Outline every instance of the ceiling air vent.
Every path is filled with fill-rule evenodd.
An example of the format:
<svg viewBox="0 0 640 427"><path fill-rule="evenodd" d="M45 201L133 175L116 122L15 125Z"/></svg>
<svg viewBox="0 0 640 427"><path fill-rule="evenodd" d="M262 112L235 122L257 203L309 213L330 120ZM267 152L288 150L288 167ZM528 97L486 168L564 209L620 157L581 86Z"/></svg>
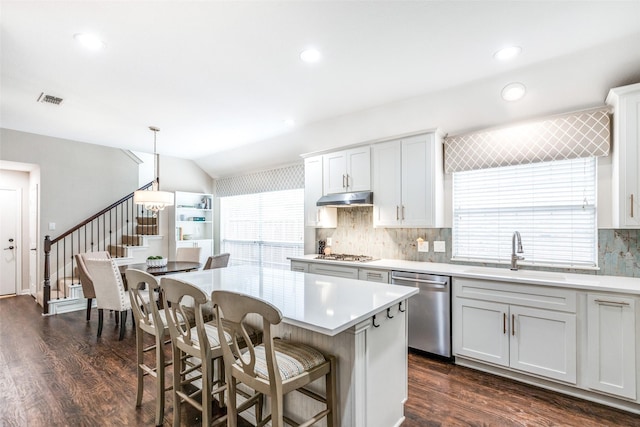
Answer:
<svg viewBox="0 0 640 427"><path fill-rule="evenodd" d="M56 105L60 105L64 99L50 95L46 95L43 91L38 98L37 102L43 103L47 103Z"/></svg>

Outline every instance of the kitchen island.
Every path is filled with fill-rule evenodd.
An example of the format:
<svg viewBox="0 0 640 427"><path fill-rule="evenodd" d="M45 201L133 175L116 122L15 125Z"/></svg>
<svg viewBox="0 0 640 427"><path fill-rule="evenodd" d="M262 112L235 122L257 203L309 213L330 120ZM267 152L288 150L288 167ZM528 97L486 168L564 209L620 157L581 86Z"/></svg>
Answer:
<svg viewBox="0 0 640 427"><path fill-rule="evenodd" d="M404 421L404 404L407 398L407 299L418 292L415 288L275 269L240 266L178 274L171 277L190 282L210 295L213 290L227 290L243 293L268 301L280 309L284 320L275 330L276 336L308 344L337 357L338 362L337 375L338 413L341 426L383 427L398 426ZM321 404L292 392L285 401L285 413L294 419L307 417L320 410ZM320 393L324 393L324 385L322 380L312 384Z"/></svg>

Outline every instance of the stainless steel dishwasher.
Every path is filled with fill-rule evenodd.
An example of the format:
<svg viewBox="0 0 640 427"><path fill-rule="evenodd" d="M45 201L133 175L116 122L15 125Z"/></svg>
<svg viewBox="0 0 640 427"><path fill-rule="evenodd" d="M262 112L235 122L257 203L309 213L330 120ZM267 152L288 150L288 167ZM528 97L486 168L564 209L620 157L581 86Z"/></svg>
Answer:
<svg viewBox="0 0 640 427"><path fill-rule="evenodd" d="M419 293L409 298L408 308L409 312L408 323L409 347L451 359L451 277L400 271L392 271L392 284L419 287Z"/></svg>

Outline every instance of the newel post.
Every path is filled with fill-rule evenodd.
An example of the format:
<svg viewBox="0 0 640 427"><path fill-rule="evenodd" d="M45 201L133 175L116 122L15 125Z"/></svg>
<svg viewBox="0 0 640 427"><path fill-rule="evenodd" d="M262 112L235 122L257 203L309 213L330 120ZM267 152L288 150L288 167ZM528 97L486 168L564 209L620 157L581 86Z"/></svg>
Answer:
<svg viewBox="0 0 640 427"><path fill-rule="evenodd" d="M44 242L44 264L44 275L43 298L43 314L49 314L49 309L48 305L50 300L51 291L50 284L50 261L51 243L50 236L46 235Z"/></svg>

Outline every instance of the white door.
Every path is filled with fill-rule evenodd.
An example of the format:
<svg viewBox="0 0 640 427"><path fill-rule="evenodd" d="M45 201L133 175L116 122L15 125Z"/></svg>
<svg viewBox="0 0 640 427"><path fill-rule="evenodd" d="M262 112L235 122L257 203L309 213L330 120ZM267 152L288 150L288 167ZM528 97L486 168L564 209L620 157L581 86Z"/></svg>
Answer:
<svg viewBox="0 0 640 427"><path fill-rule="evenodd" d="M0 189L0 248L3 252L0 256L0 295L5 295L16 294L18 288L20 276L18 272L19 263L18 240L20 236L20 218L19 214L20 200L20 194L18 190L14 189Z"/></svg>

